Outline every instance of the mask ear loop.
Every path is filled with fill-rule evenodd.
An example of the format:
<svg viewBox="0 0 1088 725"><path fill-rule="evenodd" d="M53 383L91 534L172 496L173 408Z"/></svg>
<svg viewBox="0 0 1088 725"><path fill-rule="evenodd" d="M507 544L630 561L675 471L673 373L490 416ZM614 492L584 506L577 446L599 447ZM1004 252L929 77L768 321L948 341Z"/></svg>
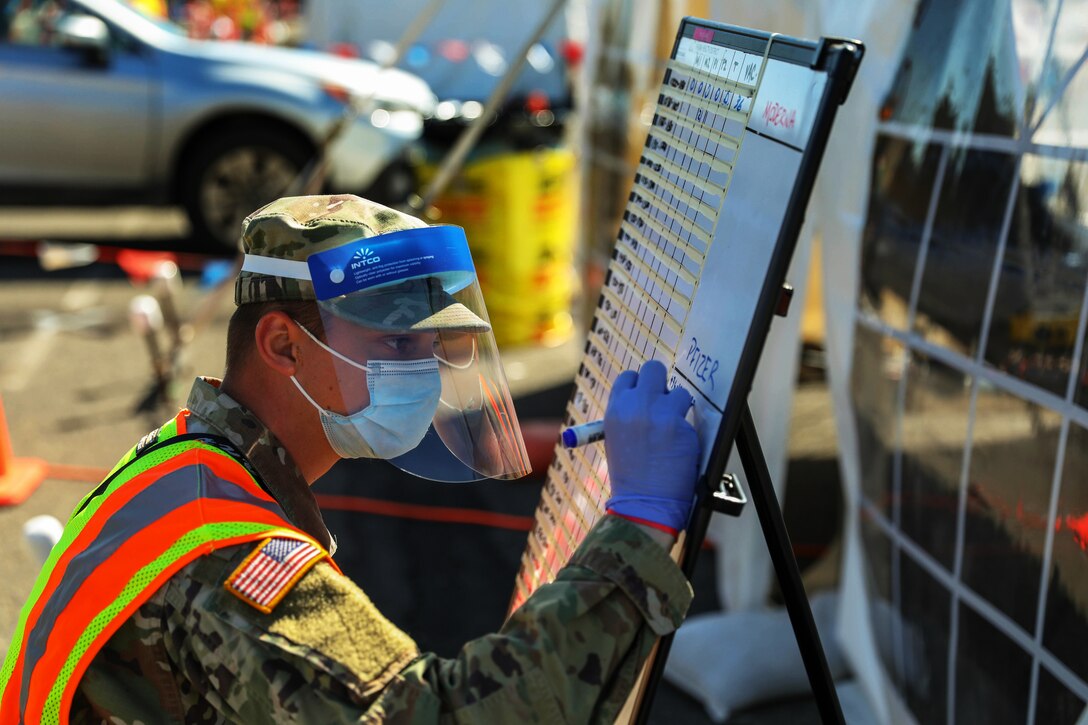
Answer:
<svg viewBox="0 0 1088 725"><path fill-rule="evenodd" d="M440 362L452 368L462 370L467 369L477 361L477 349L476 336L471 337L473 349L472 354L468 362L462 365L459 365L442 357L436 353L432 355Z"/></svg>
<svg viewBox="0 0 1088 725"><path fill-rule="evenodd" d="M442 357L436 353L433 354L437 360L451 368L461 370L465 370L477 362L477 347L476 336L471 337L473 349L472 354L468 362L462 365L457 364ZM450 404L441 397L439 399L440 404L445 406L451 410L462 410L464 409ZM481 386L480 395L482 404L483 392L483 384L481 379Z"/></svg>
<svg viewBox="0 0 1088 725"><path fill-rule="evenodd" d="M325 344L319 340L304 326L296 320L292 319L296 325L320 347L336 357L351 365L370 373L370 368L343 355ZM293 374L290 378L294 385L313 407L330 415L342 415L330 410L324 408L315 401L300 384Z"/></svg>
<svg viewBox="0 0 1088 725"><path fill-rule="evenodd" d="M296 320L293 320L298 327L318 345L326 351L343 361L355 367L371 373L370 368L363 364L353 360L335 350L319 340L304 326Z"/></svg>
<svg viewBox="0 0 1088 725"><path fill-rule="evenodd" d="M316 402L306 391L297 380L295 376L291 374L290 379L299 391L314 408L328 414L335 414L334 412L325 409Z"/></svg>

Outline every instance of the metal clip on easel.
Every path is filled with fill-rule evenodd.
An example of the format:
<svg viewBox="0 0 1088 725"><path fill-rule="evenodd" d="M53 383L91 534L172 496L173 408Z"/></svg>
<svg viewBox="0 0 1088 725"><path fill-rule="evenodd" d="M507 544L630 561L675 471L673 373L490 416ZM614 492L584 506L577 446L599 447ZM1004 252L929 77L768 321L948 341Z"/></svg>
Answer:
<svg viewBox="0 0 1088 725"><path fill-rule="evenodd" d="M748 500L735 474L727 473L722 476L716 490L711 490L706 501L713 511L736 517L741 515L744 506Z"/></svg>

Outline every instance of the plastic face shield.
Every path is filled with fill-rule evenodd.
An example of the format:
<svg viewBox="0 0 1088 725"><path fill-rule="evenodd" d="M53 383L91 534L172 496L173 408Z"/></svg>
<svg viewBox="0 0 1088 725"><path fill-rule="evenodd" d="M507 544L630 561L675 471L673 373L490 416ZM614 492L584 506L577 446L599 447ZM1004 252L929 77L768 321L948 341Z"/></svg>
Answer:
<svg viewBox="0 0 1088 725"><path fill-rule="evenodd" d="M383 405L381 384L367 379L374 375L372 361L427 359L436 361L441 390L434 413L417 446L389 461L399 468L418 477L445 482L469 482L486 478L513 479L527 475L531 468L463 229L451 226L435 226L383 234L309 256L306 265L317 296L327 343L341 354L372 369L369 373L330 355L346 411L352 413L369 403ZM397 430L390 433L414 440L423 429ZM402 379L396 387L411 392L414 381ZM420 390L433 381L420 379ZM365 396L359 386L368 387Z"/></svg>

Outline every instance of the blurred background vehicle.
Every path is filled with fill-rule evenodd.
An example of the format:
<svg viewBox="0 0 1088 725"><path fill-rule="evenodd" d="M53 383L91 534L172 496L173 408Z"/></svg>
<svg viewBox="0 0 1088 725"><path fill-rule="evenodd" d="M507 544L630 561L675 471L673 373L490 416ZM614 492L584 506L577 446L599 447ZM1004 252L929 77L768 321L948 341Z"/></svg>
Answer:
<svg viewBox="0 0 1088 725"><path fill-rule="evenodd" d="M189 214L193 235L234 248L243 216L286 191L313 156L331 124L341 117L353 98L367 107L337 139L325 185L389 203L401 202L415 186L407 153L423 131L423 117L432 115L437 101L425 81L408 72L322 53L237 42L207 42L188 38L182 28L117 0L1 0L0 5L0 161L0 198L6 203L55 204L69 200L180 203Z"/></svg>
<svg viewBox="0 0 1088 725"><path fill-rule="evenodd" d="M529 31L547 15L548 3L521 4L514 11L505 0L476 0L471 3L448 0L439 4L425 0L407 0L394 4L383 4L379 13L374 3L351 0L308 0L303 6L306 44L338 54L368 58L380 63L393 56L394 42L415 17L430 14L430 18L397 65L419 75L433 88L440 99L453 102L447 113L454 114L459 103L484 101L518 57L518 52ZM532 96L539 102L567 108L571 104L569 66L581 58L582 46L570 40L568 21L547 24L527 55L527 66L514 80L508 98L521 102Z"/></svg>

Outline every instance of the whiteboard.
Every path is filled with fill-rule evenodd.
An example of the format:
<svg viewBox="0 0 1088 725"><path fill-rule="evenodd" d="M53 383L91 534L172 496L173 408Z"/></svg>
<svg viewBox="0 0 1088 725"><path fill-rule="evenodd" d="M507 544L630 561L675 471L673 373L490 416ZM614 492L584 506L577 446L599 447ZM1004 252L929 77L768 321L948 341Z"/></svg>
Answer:
<svg viewBox="0 0 1088 725"><path fill-rule="evenodd" d="M825 68L827 41L805 41L688 18L683 22L659 92L655 115L645 142L566 413L568 426L602 419L612 381L621 372L656 358L669 368L669 387L684 387L695 399L694 422L702 444L701 472L710 480L719 480L788 263L830 124L833 106L846 93L834 80L853 71ZM551 581L602 513L610 491L603 443L572 449L556 447L512 596L512 612L540 585Z"/></svg>

